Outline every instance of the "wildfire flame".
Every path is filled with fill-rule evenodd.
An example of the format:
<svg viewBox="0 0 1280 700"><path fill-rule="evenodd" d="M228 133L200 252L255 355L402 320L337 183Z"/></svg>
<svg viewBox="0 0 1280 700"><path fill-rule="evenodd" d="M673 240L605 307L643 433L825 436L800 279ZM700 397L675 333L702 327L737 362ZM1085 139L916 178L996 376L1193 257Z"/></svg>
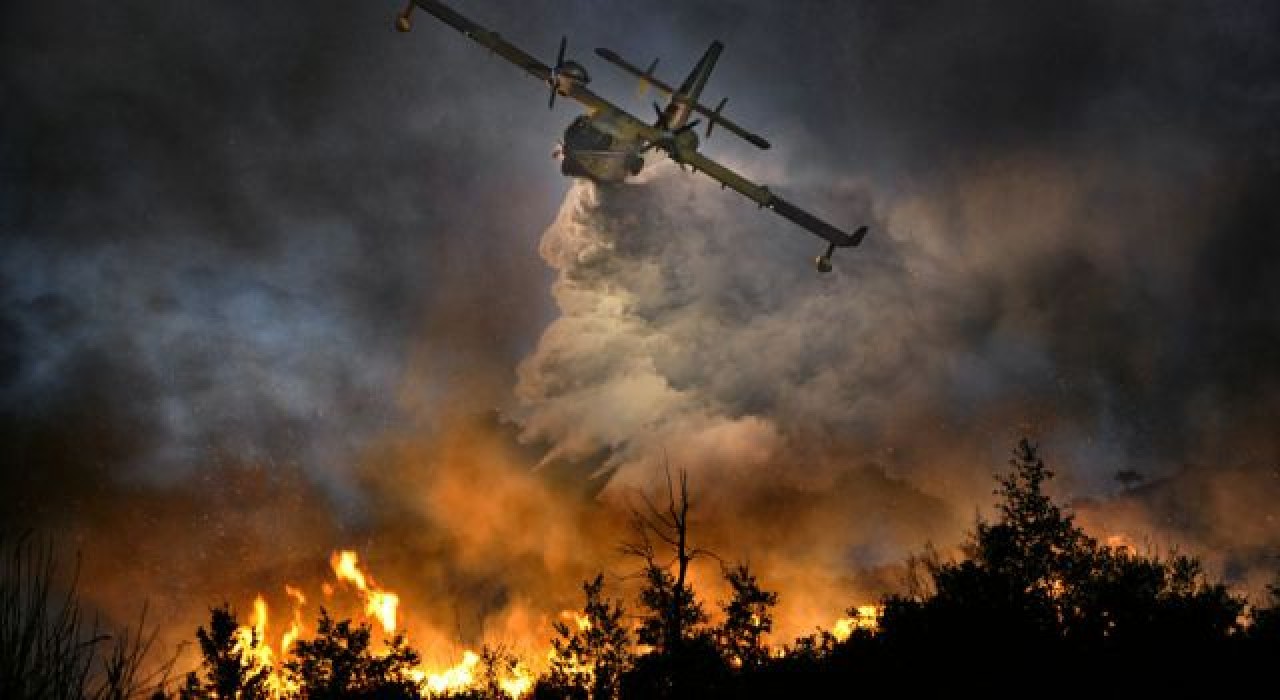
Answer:
<svg viewBox="0 0 1280 700"><path fill-rule="evenodd" d="M255 667L263 667L271 665L273 656L271 648L265 643L267 622L267 604L262 596L258 595L254 602L254 609L249 625L238 628L236 635L238 649L251 655L251 660Z"/></svg>
<svg viewBox="0 0 1280 700"><path fill-rule="evenodd" d="M521 667L517 667L512 677L500 680L499 685L505 693L512 698L518 698L522 697L530 691L533 685L533 676Z"/></svg>
<svg viewBox="0 0 1280 700"><path fill-rule="evenodd" d="M309 598L299 586L284 584L283 591L293 606L288 628L280 637L279 647L273 648L268 641L269 624L268 607L265 597L260 594L254 600L252 613L247 624L238 628L236 634L237 645L254 670L271 668L270 683L274 696L297 690L274 662L277 654L284 659L304 632L303 610ZM370 621L376 621L387 634L396 633L400 598L398 594L381 587L367 569L362 569L357 552L350 550L337 550L329 557L336 584L323 581L319 587L325 598L333 597L341 587L353 591L359 596L365 614ZM408 676L428 697L463 692L475 687L485 658L475 651L466 648L457 664L441 669L421 666L408 670ZM851 611L854 615L836 620L830 634L839 641L845 641L857 630L876 631L884 607L877 605L862 605ZM533 689L535 674L522 664L516 664L496 680L501 690L512 700L523 698ZM558 616L578 632L586 632L592 628L590 618L578 611L564 610ZM569 672L589 677L595 672L591 665L575 660ZM637 645L636 653L644 654L652 649L646 645ZM547 650L548 661L554 657L554 650ZM758 617L751 621L759 625Z"/></svg>
<svg viewBox="0 0 1280 700"><path fill-rule="evenodd" d="M883 613L883 607L878 605L864 605L856 607L856 616L840 618L836 621L831 631L832 636L842 642L848 639L855 630L865 630L874 632L878 628L880 617Z"/></svg>
<svg viewBox="0 0 1280 700"><path fill-rule="evenodd" d="M274 653L266 637L268 622L268 605L260 593L255 599L249 625L240 626L236 631L236 648L242 655L247 656L250 671L255 672L261 669L272 669L269 681L272 690L277 696L294 689L273 666ZM283 654L297 634L297 623L283 636L281 649Z"/></svg>
<svg viewBox="0 0 1280 700"><path fill-rule="evenodd" d="M301 614L302 608L306 603L306 597L301 590L289 584L285 584L284 589L287 596L293 600L294 604L293 614L290 629L282 635L280 650L281 654L286 654L299 636L301 628ZM264 616L265 614L265 603L264 605Z"/></svg>
<svg viewBox="0 0 1280 700"><path fill-rule="evenodd" d="M460 663L451 668L435 673L423 672L419 682L425 681L425 686L434 694L459 691L471 686L474 681L474 670L480 660L479 655L473 651L466 650Z"/></svg>
<svg viewBox="0 0 1280 700"><path fill-rule="evenodd" d="M331 565L336 577L341 581L345 581L354 585L365 599L366 613L379 621L386 634L393 634L397 628L396 623L399 598L397 594L380 589L375 582L360 569L356 552L349 550L342 550L334 553L331 559Z"/></svg>
<svg viewBox="0 0 1280 700"><path fill-rule="evenodd" d="M591 627L591 622L589 617L577 611L571 610L565 610L560 613L561 619L568 621L573 621L579 631L584 632L588 631Z"/></svg>
<svg viewBox="0 0 1280 700"><path fill-rule="evenodd" d="M380 587L370 573L361 569L357 553L348 549L334 552L329 561L337 582L349 584L361 598L366 616L378 623L386 634L396 633L400 597L395 593ZM275 696L295 689L273 663L277 653L268 640L269 617L266 599L260 593L254 600L253 611L247 624L236 630L237 648L246 655L253 670L271 668L270 684ZM409 671L409 678L431 695L461 692L473 687L482 658L477 652L467 649L457 665L440 670L419 667ZM281 657L286 655L303 632L302 611L308 599L302 588L286 583L283 590L294 606L289 628L281 635L278 649ZM528 694L534 684L534 675L522 665L518 665L498 681L499 686L508 697L515 700ZM337 591L332 584L326 582L320 585L322 593L328 598ZM585 629L586 618L578 615L579 629Z"/></svg>

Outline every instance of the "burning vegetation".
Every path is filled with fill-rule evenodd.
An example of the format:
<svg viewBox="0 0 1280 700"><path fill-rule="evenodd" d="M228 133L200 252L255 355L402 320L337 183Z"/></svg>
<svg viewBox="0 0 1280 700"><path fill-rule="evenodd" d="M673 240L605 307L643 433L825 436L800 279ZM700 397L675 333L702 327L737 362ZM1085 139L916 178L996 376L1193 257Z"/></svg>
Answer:
<svg viewBox="0 0 1280 700"><path fill-rule="evenodd" d="M1272 601L1254 605L1205 576L1196 558L1144 555L1118 535L1095 540L1042 491L1052 476L1033 446L1023 440L1011 460L1012 470L999 478L997 518L978 520L960 558L947 561L931 550L909 562L905 590L850 609L830 627L787 643L775 639L774 614L780 595L765 588L749 565L719 562L729 596L711 610L688 576L691 561L715 555L694 545L687 478L669 479L665 503L647 500L632 512L632 536L621 549L641 566L639 591L632 606L607 594L604 573L582 583L582 608L562 611L548 626L549 648L527 659L501 644L461 650L452 665L425 663L406 624L399 595L380 584L352 549L332 552L329 577L315 594L289 582L280 586L292 609L275 623L263 594L255 598L245 619L228 603L211 609L208 623L197 630L199 666L184 674L147 661L151 638L130 631L114 637L84 626L74 587L65 598L54 594L52 558L22 539L7 548L0 602L0 696L10 698L352 698L600 699L682 697L819 697L827 688L874 687L929 664L930 676L911 678L912 687L982 687L997 695L1018 694L1026 680L1077 668L1091 671L1062 681L1059 691L1105 673L1117 691L1230 685L1229 670L1270 659L1280 648L1280 585L1271 587ZM1182 663L1177 676L1153 677L1145 671L1154 661ZM336 618L330 610L353 608L351 618Z"/></svg>

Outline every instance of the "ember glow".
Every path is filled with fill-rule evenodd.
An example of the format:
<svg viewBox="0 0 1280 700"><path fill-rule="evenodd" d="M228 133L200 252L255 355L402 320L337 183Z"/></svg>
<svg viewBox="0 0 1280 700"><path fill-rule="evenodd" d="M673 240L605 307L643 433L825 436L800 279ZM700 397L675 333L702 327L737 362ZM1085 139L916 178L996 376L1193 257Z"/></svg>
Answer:
<svg viewBox="0 0 1280 700"><path fill-rule="evenodd" d="M1123 550L1135 555L1140 551L1132 539L1128 535L1121 533L1108 535L1103 542L1107 547L1118 550Z"/></svg>

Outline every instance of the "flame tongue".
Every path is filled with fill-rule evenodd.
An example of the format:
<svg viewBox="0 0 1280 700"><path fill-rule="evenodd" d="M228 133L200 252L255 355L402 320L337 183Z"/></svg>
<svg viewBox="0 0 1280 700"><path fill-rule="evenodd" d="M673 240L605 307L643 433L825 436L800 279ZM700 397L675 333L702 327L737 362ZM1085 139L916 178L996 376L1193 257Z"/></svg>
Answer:
<svg viewBox="0 0 1280 700"><path fill-rule="evenodd" d="M238 648L242 651L250 651L253 656L253 663L258 667L266 667L272 663L272 650L265 644L267 623L267 604L262 596L258 595L254 602L254 611L250 621L250 625L240 627L237 631Z"/></svg>
<svg viewBox="0 0 1280 700"><path fill-rule="evenodd" d="M288 597L294 601L293 617L289 628L282 636L280 650L281 655L287 654L293 643L299 637L301 630L301 620L302 608L306 603L306 596L301 590L289 584L285 584L284 589Z"/></svg>
<svg viewBox="0 0 1280 700"><path fill-rule="evenodd" d="M364 599L366 613L379 621L386 634L393 634L397 628L396 623L399 598L397 594L380 589L370 576L366 575L359 567L358 556L353 550L341 550L334 553L330 562L335 575L339 580L348 582L356 588Z"/></svg>
<svg viewBox="0 0 1280 700"><path fill-rule="evenodd" d="M331 565L335 574L339 580L344 580L350 582L362 591L367 591L369 587L365 576L358 566L358 555L352 550L342 550L334 553L331 558Z"/></svg>

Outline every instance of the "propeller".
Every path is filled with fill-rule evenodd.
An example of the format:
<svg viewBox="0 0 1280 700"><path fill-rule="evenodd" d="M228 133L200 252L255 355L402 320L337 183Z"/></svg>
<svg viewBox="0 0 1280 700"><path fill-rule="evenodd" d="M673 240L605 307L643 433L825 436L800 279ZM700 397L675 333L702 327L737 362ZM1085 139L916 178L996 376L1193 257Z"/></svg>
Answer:
<svg viewBox="0 0 1280 700"><path fill-rule="evenodd" d="M559 73L564 63L564 59L567 45L567 36L562 36L559 46L555 66L552 71L548 81L550 86L549 109L554 109L557 93L559 81Z"/></svg>

